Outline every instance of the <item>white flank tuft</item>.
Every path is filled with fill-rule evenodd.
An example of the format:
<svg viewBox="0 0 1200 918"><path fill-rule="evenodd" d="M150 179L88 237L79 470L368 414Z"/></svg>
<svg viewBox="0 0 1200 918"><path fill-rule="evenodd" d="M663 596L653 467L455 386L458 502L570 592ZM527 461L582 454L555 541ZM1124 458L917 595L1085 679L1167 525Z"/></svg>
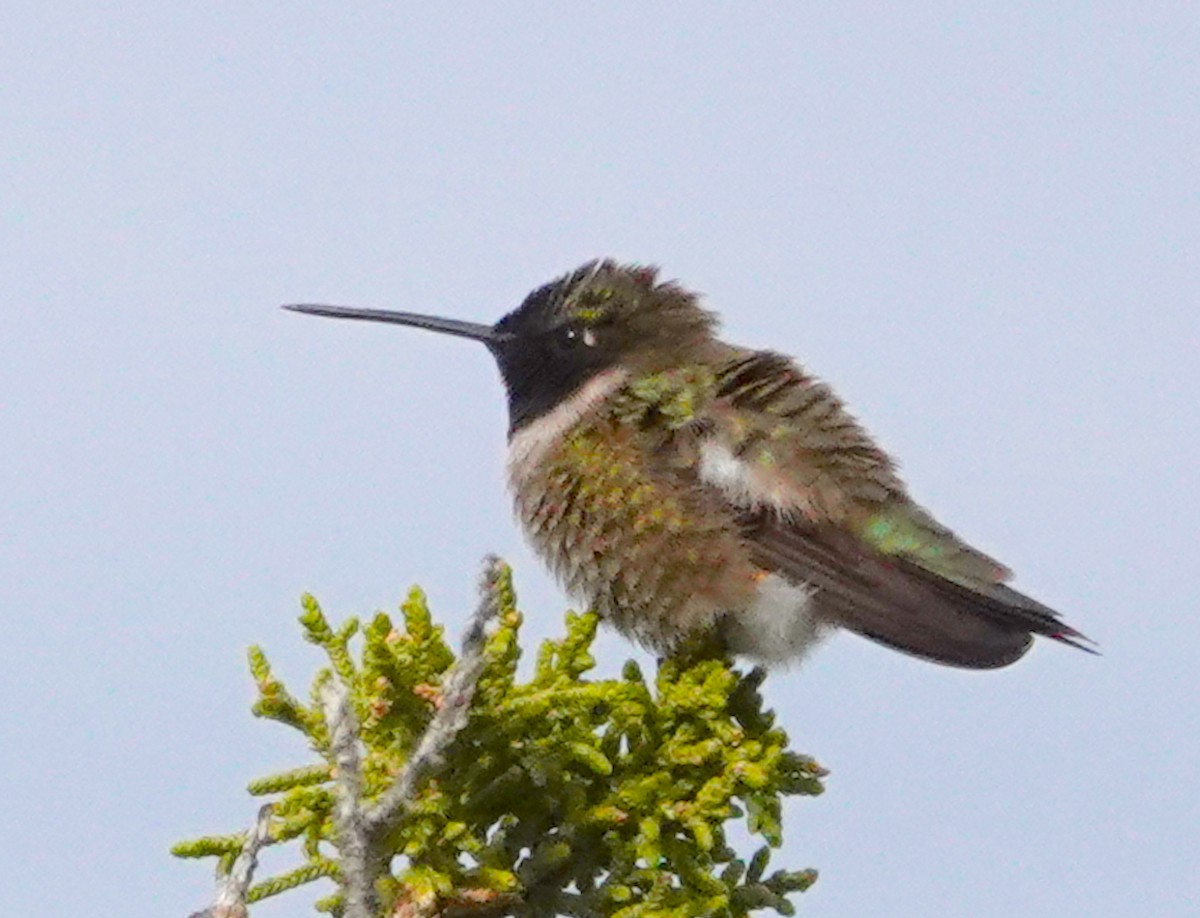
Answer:
<svg viewBox="0 0 1200 918"><path fill-rule="evenodd" d="M702 481L718 488L731 503L748 508L771 508L784 515L796 509L793 502L789 500L782 482L735 455L728 445L710 436L701 443L700 452L699 475Z"/></svg>
<svg viewBox="0 0 1200 918"><path fill-rule="evenodd" d="M761 581L754 603L744 611L728 613L723 621L723 633L730 650L769 665L799 661L824 635L827 629L813 614L813 588L802 584L796 584L776 574L770 574Z"/></svg>

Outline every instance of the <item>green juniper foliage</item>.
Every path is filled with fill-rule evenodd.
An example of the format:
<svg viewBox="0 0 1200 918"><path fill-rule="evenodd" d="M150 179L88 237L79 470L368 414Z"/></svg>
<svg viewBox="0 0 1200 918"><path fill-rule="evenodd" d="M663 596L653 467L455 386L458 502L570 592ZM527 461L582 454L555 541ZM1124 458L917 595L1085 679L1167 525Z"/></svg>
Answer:
<svg viewBox="0 0 1200 918"><path fill-rule="evenodd" d="M662 663L652 686L631 661L619 679L588 680L596 616L568 614L566 636L542 645L531 680L517 679L519 614L505 567L492 589L500 612L498 628L489 636L468 724L453 740L444 763L424 780L398 823L379 842L387 865L377 890L387 915L544 916L568 915L613 918L683 918L745 915L759 908L793 915L789 894L807 889L816 879L815 870L767 872L770 848L781 845L781 799L789 795L821 793L824 770L812 760L786 750L787 737L761 705L761 670L741 676L724 660L700 649ZM319 698L321 685L334 678L346 685L360 726L365 800L376 799L407 761L441 701L440 685L455 657L432 620L422 593L414 589L403 607L403 628L381 613L363 627L354 618L335 630L312 597L304 596L301 620L306 638L326 651L331 665L317 675L309 704L300 701L274 676L261 649L251 648L249 663L260 693L253 712L303 731L320 761L250 782L250 794L275 797L270 842L296 842L303 865L255 884L246 898L253 902L323 877L341 880L332 814L335 798L328 732ZM174 846L177 857L215 857L226 872L246 841L244 833L203 837ZM743 816L747 830L767 842L746 864L730 846L725 830ZM341 886L315 907L338 915L345 907Z"/></svg>

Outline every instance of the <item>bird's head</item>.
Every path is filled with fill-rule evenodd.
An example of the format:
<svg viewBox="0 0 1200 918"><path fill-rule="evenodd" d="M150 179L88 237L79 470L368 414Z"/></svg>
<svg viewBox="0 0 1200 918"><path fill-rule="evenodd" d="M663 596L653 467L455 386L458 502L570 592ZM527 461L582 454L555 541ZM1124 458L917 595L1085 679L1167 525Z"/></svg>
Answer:
<svg viewBox="0 0 1200 918"><path fill-rule="evenodd" d="M479 340L489 348L498 363L508 395L511 432L553 409L597 374L617 366L635 375L666 369L686 362L712 342L717 322L715 315L699 305L697 296L673 282L660 282L656 268L596 259L530 293L520 306L492 325L403 312L305 304L286 306L291 310L318 315L401 324Z"/></svg>

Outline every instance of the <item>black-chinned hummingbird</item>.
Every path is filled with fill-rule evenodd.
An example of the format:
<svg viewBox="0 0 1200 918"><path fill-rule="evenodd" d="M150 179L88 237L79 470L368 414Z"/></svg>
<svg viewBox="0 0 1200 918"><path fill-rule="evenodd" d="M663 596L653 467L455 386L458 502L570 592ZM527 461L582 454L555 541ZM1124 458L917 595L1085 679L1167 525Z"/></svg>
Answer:
<svg viewBox="0 0 1200 918"><path fill-rule="evenodd" d="M963 541L912 500L891 459L853 418L830 388L785 355L726 344L715 336L717 319L692 293L647 267L597 259L536 290L494 326L402 312L304 304L284 307L302 313L413 326L482 341L496 359L508 395L508 475L518 517L537 551L569 590L622 632L655 651L668 653L685 638L714 633L728 650L767 664L793 661L838 625L914 656L965 668L996 668L1018 660L1039 634L1087 651L1089 641L1047 607L1006 585L1010 571Z"/></svg>

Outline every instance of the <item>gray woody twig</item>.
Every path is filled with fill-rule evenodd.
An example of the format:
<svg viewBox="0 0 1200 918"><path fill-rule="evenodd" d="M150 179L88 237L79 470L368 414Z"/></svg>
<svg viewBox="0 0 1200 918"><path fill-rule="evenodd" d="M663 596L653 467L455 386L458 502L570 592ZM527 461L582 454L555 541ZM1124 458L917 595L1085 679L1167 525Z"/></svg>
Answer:
<svg viewBox="0 0 1200 918"><path fill-rule="evenodd" d="M246 898L257 864L258 852L263 846L272 842L270 835L270 818L274 807L268 804L260 808L256 822L249 832L241 851L227 874L219 878L215 900L209 908L193 914L190 918L247 918Z"/></svg>
<svg viewBox="0 0 1200 918"><path fill-rule="evenodd" d="M358 724L350 705L348 689L335 678L331 678L321 686L320 697L330 735L330 753L335 766L335 806L332 814L337 837L342 882L345 889L346 918L373 918L380 910L375 888L375 880L379 872L368 843L361 797L362 789L361 756L358 743Z"/></svg>
<svg viewBox="0 0 1200 918"><path fill-rule="evenodd" d="M333 678L321 690L331 737L331 752L336 766L337 802L334 813L346 900L345 918L374 918L380 909L374 883L385 867L383 856L377 850L377 842L396 825L409 806L422 777L441 764L446 750L459 731L466 725L475 688L486 662L483 654L489 627L500 612L495 593L503 565L496 556L487 556L480 582L480 601L468 627L458 661L443 680L441 704L401 773L371 808L362 806L361 755L358 744L358 725L350 706L347 688Z"/></svg>
<svg viewBox="0 0 1200 918"><path fill-rule="evenodd" d="M483 653L489 625L500 612L494 591L502 568L502 562L494 556L487 556L479 583L480 600L466 633L459 659L443 681L441 703L414 752L393 784L380 797L376 804L365 816L368 829L375 837L391 829L412 799L418 780L430 769L440 764L445 751L456 734L466 725L476 684L486 662Z"/></svg>

